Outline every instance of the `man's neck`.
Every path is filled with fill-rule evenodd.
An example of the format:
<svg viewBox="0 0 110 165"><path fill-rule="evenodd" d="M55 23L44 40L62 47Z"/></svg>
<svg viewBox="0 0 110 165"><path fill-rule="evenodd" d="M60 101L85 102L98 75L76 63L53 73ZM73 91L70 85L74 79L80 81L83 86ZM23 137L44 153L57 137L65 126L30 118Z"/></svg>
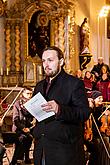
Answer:
<svg viewBox="0 0 110 165"><path fill-rule="evenodd" d="M53 77L48 78L50 79L51 82L56 76L57 78L57 75L61 72L61 68L58 73Z"/></svg>

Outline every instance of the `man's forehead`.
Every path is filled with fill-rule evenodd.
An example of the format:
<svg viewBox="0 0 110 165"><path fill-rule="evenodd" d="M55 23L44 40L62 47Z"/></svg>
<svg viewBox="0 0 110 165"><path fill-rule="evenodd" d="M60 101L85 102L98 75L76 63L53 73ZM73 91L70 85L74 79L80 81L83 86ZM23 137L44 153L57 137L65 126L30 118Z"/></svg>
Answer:
<svg viewBox="0 0 110 165"><path fill-rule="evenodd" d="M43 53L42 58L42 59L45 58L54 57L58 57L57 54L58 53L54 50L47 50Z"/></svg>
<svg viewBox="0 0 110 165"><path fill-rule="evenodd" d="M97 59L99 60L97 61L103 61L103 58L101 57Z"/></svg>
<svg viewBox="0 0 110 165"><path fill-rule="evenodd" d="M27 89L26 89L25 88L24 93L32 93L32 91Z"/></svg>
<svg viewBox="0 0 110 165"><path fill-rule="evenodd" d="M103 96L98 96L95 100L103 99Z"/></svg>

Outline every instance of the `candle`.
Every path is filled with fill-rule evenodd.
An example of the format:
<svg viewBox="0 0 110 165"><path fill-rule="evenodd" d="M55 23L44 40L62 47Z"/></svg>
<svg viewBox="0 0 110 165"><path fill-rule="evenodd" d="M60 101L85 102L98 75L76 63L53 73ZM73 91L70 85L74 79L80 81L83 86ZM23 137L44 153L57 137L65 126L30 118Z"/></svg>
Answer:
<svg viewBox="0 0 110 165"><path fill-rule="evenodd" d="M9 75L9 68L7 68L7 75Z"/></svg>
<svg viewBox="0 0 110 165"><path fill-rule="evenodd" d="M1 67L0 74L3 75L3 67Z"/></svg>

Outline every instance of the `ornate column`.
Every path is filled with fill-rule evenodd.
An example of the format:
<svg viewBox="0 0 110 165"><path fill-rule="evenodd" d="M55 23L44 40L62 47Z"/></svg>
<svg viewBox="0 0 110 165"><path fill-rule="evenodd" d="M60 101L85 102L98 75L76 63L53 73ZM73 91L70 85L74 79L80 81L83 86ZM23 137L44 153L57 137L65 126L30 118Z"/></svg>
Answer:
<svg viewBox="0 0 110 165"><path fill-rule="evenodd" d="M19 71L20 71L21 66L20 65L20 27L21 26L17 25L15 27L15 65L17 73Z"/></svg>
<svg viewBox="0 0 110 165"><path fill-rule="evenodd" d="M65 40L64 35L65 34L64 31L64 18L62 16L59 20L59 29L58 27L59 35L59 47L64 53L64 47L65 49L64 44Z"/></svg>
<svg viewBox="0 0 110 165"><path fill-rule="evenodd" d="M65 49L64 53L65 63L65 68L68 72L69 60L69 31L68 18L68 14L65 18Z"/></svg>
<svg viewBox="0 0 110 165"><path fill-rule="evenodd" d="M54 32L55 36L55 40L54 43L55 41L55 46L59 47L58 46L58 19L56 19L55 21L55 25L54 29L55 27Z"/></svg>
<svg viewBox="0 0 110 165"><path fill-rule="evenodd" d="M3 79L4 70L5 56L5 43L4 28L4 6L3 1L0 0L0 86L2 86L3 82L2 83Z"/></svg>
<svg viewBox="0 0 110 165"><path fill-rule="evenodd" d="M70 17L69 32L69 42L70 48L69 46L70 50L70 67L71 65L70 69L70 73L72 73L73 75L75 68L75 62L76 64L75 58L75 54L76 56L75 51L75 13L74 9L75 8L71 9Z"/></svg>
<svg viewBox="0 0 110 165"><path fill-rule="evenodd" d="M67 71L68 72L71 74L73 74L75 66L76 61L75 60L75 28L74 30L75 24L75 19L74 21L75 17L74 12L74 8L70 10L69 8L68 12L67 16L68 15L65 19L65 27L66 33L65 37L66 39L66 43L65 43L67 48L66 49L66 68L65 68Z"/></svg>
<svg viewBox="0 0 110 165"><path fill-rule="evenodd" d="M51 32L50 39L50 45L53 46L54 45L54 41L55 31L55 24L53 19L51 19L51 23L50 32Z"/></svg>
<svg viewBox="0 0 110 165"><path fill-rule="evenodd" d="M8 23L6 26L6 74L8 75L10 70L11 64L11 37L10 33L11 31L10 26Z"/></svg>

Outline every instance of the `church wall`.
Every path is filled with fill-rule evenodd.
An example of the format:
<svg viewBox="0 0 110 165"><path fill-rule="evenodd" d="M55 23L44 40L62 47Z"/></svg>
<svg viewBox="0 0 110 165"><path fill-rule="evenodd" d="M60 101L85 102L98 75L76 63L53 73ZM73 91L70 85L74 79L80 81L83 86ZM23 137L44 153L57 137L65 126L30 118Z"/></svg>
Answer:
<svg viewBox="0 0 110 165"><path fill-rule="evenodd" d="M107 38L107 18L101 17L98 18L98 14L104 5L106 5L106 1L104 0L100 0L100 4L98 0L96 0L96 3L93 3L92 0L91 1L91 12L90 10L91 16L91 22L90 24L92 25L91 30L91 45L96 49L94 50L95 49L92 50L94 59L94 62L97 62L97 57L102 56L104 58L104 62L108 64L109 64L110 52L110 40L108 39Z"/></svg>
<svg viewBox="0 0 110 165"><path fill-rule="evenodd" d="M82 23L85 17L88 17L86 18L90 19L90 0L78 0L76 4L75 17L76 24L80 26Z"/></svg>

